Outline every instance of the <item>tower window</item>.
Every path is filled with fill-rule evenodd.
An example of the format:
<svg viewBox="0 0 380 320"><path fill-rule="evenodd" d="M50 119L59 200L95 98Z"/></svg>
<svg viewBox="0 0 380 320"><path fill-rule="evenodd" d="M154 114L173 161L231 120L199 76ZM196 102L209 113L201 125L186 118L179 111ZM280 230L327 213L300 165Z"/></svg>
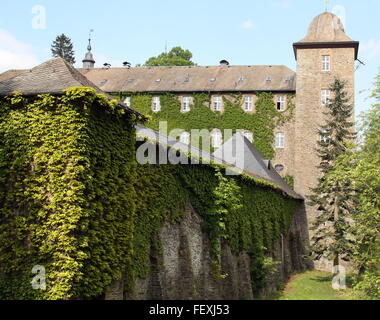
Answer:
<svg viewBox="0 0 380 320"><path fill-rule="evenodd" d="M124 102L129 108L131 105L131 97L126 97L124 101Z"/></svg>
<svg viewBox="0 0 380 320"><path fill-rule="evenodd" d="M221 101L222 101L220 96L217 96L213 98L213 110L216 111L221 111Z"/></svg>
<svg viewBox="0 0 380 320"><path fill-rule="evenodd" d="M330 70L330 56L328 55L323 55L322 58L322 71L327 72L331 71Z"/></svg>
<svg viewBox="0 0 380 320"><path fill-rule="evenodd" d="M160 97L153 97L152 102L152 111L155 112L159 112L161 110L160 101Z"/></svg>
<svg viewBox="0 0 380 320"><path fill-rule="evenodd" d="M285 109L285 96L281 95L279 97L278 95L277 102L277 110L280 111L284 111Z"/></svg>
<svg viewBox="0 0 380 320"><path fill-rule="evenodd" d="M181 132L180 138L180 142L188 145L190 144L190 134L187 132L183 132L182 134Z"/></svg>
<svg viewBox="0 0 380 320"><path fill-rule="evenodd" d="M322 105L327 105L329 103L330 95L330 90L323 89L321 95Z"/></svg>
<svg viewBox="0 0 380 320"><path fill-rule="evenodd" d="M277 133L276 136L276 148L283 149L285 146L285 134L283 133Z"/></svg>
<svg viewBox="0 0 380 320"><path fill-rule="evenodd" d="M212 147L217 148L219 148L221 146L222 142L222 134L220 130L216 129L211 133L211 141Z"/></svg>
<svg viewBox="0 0 380 320"><path fill-rule="evenodd" d="M182 111L185 112L189 112L190 110L190 97L183 97L182 102Z"/></svg>
<svg viewBox="0 0 380 320"><path fill-rule="evenodd" d="M328 144L330 141L331 137L328 130L323 128L321 129L320 130L320 142L324 144Z"/></svg>
<svg viewBox="0 0 380 320"><path fill-rule="evenodd" d="M246 96L245 99L244 106L244 110L248 112L252 111L253 103L253 97L251 96Z"/></svg>

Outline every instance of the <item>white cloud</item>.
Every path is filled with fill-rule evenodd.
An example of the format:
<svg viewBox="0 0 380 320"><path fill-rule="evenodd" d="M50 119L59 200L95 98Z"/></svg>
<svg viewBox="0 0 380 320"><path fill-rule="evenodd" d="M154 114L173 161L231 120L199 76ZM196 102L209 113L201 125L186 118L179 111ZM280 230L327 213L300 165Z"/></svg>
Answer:
<svg viewBox="0 0 380 320"><path fill-rule="evenodd" d="M292 7L292 2L288 0L284 0L279 2L278 3L277 1L276 6L283 9L287 9Z"/></svg>
<svg viewBox="0 0 380 320"><path fill-rule="evenodd" d="M0 73L10 69L18 69L31 68L35 66L39 63L38 59L36 55L33 51L32 47L18 40L13 36L6 30L0 28Z"/></svg>
<svg viewBox="0 0 380 320"><path fill-rule="evenodd" d="M253 24L252 20L248 19L249 20L244 21L242 25L243 28L246 29L252 29L254 28L254 24Z"/></svg>
<svg viewBox="0 0 380 320"><path fill-rule="evenodd" d="M368 60L371 60L379 55L380 55L380 39L370 39L370 40L360 45L360 52L364 54Z"/></svg>

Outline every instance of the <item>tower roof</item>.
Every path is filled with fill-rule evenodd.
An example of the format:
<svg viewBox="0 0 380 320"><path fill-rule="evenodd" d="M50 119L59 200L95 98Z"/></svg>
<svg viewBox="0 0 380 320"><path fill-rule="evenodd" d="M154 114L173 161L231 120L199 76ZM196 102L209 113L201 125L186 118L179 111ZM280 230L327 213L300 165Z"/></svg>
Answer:
<svg viewBox="0 0 380 320"><path fill-rule="evenodd" d="M344 27L339 17L334 14L329 12L325 12L315 17L309 27L309 29L306 37L298 42L333 42L350 41L354 41L346 35Z"/></svg>
<svg viewBox="0 0 380 320"><path fill-rule="evenodd" d="M339 17L332 13L328 12L324 12L314 18L309 27L308 32L305 38L294 44L295 54L297 58L296 50L299 48L320 48L343 47L351 47L355 48L355 57L357 58L359 42L353 41L350 37L346 35L343 23L342 22Z"/></svg>

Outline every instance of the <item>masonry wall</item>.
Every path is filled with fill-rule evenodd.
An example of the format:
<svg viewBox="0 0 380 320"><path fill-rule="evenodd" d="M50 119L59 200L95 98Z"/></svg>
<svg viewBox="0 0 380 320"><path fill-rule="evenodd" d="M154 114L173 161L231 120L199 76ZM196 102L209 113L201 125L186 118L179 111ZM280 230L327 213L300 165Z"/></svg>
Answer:
<svg viewBox="0 0 380 320"><path fill-rule="evenodd" d="M115 281L107 292L105 298L109 300L149 300L153 299L164 300L188 300L195 299L208 300L212 299L243 300L254 298L250 272L251 268L250 259L248 253L233 254L226 241L221 242L222 253L220 258L223 273L228 274L225 279L214 280L212 273L209 236L202 228L202 219L190 204L187 205L185 218L179 223L166 223L160 234L162 245L162 252L151 252L151 273L146 279L137 279L131 292L126 292L123 281ZM303 205L295 214L288 233L275 242L272 256L275 261L279 261L278 272L268 282L265 288L260 291L259 296L268 297L273 291L277 290L280 283L287 280L292 273L307 269L311 264L302 258L305 253L305 245L308 241L306 217Z"/></svg>
<svg viewBox="0 0 380 320"><path fill-rule="evenodd" d="M311 193L310 189L316 187L320 173L317 167L320 161L316 152L317 144L320 138L319 133L319 127L325 123L325 115L323 114L327 109L321 102L321 90L328 89L336 77L341 79L347 81L346 89L351 97L351 102L354 103L354 72L355 52L353 48L332 48L328 49L297 49L297 89L295 118L294 151L294 165L295 191L305 197ZM331 59L331 72L322 72L322 55L330 55ZM315 267L319 269L331 271L331 262L327 261L315 261ZM307 207L307 214L310 225L315 217L315 208Z"/></svg>

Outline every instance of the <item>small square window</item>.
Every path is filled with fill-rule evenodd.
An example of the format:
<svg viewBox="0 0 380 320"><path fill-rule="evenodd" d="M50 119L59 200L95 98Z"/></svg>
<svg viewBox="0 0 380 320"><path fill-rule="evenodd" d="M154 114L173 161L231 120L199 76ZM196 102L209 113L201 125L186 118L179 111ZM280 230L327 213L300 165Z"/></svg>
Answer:
<svg viewBox="0 0 380 320"><path fill-rule="evenodd" d="M190 110L190 97L183 97L182 102L182 111L185 112L189 112Z"/></svg>
<svg viewBox="0 0 380 320"><path fill-rule="evenodd" d="M161 110L160 101L160 97L153 97L152 102L152 111L155 112L159 112Z"/></svg>
<svg viewBox="0 0 380 320"><path fill-rule="evenodd" d="M285 96L281 95L279 97L278 95L277 102L277 110L280 111L284 111L285 109L285 100L286 102Z"/></svg>
<svg viewBox="0 0 380 320"><path fill-rule="evenodd" d="M329 72L330 70L330 56L328 55L323 55L322 58L322 71L325 72Z"/></svg>
<svg viewBox="0 0 380 320"><path fill-rule="evenodd" d="M285 148L285 134L283 133L277 133L276 136L276 148L282 149Z"/></svg>
<svg viewBox="0 0 380 320"><path fill-rule="evenodd" d="M247 96L245 97L244 106L244 110L247 112L249 112L253 110L253 97L251 96Z"/></svg>
<svg viewBox="0 0 380 320"><path fill-rule="evenodd" d="M216 111L221 111L221 97L217 96L218 97L214 97L213 102L213 110Z"/></svg>
<svg viewBox="0 0 380 320"><path fill-rule="evenodd" d="M321 93L321 99L322 105L326 106L329 102L330 96L330 90L323 89Z"/></svg>

